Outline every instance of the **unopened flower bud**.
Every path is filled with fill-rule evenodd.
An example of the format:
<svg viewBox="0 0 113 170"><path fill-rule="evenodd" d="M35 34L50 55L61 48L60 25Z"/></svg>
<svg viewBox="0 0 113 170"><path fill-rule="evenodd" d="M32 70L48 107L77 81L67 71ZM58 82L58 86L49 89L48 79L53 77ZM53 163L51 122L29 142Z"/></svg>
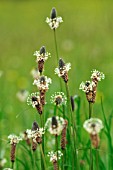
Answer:
<svg viewBox="0 0 113 170"><path fill-rule="evenodd" d="M66 65L65 64L62 58L60 58L59 61L59 69L64 69L62 68Z"/></svg>
<svg viewBox="0 0 113 170"><path fill-rule="evenodd" d="M41 54L45 55L46 51L45 46L42 46L40 49L40 56Z"/></svg>
<svg viewBox="0 0 113 170"><path fill-rule="evenodd" d="M57 15L56 10L55 8L52 8L50 18L51 16L51 20L52 19L56 18Z"/></svg>
<svg viewBox="0 0 113 170"><path fill-rule="evenodd" d="M32 125L32 130L36 130L40 128L39 127L36 121L34 121Z"/></svg>
<svg viewBox="0 0 113 170"><path fill-rule="evenodd" d="M53 116L52 119L52 128L55 129L57 128L58 124L57 120L55 116Z"/></svg>

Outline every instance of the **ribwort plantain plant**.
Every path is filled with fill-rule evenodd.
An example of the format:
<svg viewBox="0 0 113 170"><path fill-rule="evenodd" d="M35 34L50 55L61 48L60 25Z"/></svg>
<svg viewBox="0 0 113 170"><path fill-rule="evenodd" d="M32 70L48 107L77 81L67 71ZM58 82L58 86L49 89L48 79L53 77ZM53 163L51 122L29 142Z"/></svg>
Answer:
<svg viewBox="0 0 113 170"><path fill-rule="evenodd" d="M57 17L57 12L55 8L52 8L50 15L50 18L47 17L46 21L54 33L54 41L56 54L56 58L58 66L55 69L55 74L57 74L61 84L58 84L60 90L57 92L54 86L54 92L51 96L49 101L47 101L46 95L52 85L52 79L46 76L44 70L47 59L51 57L52 62L53 61L52 57L50 53L46 52L46 48L44 45L39 48L39 51L35 51L33 55L36 57L36 61L37 65L31 72L33 79L33 86L35 84L36 92L33 91L27 98L27 104L32 106L34 108L33 113L36 109L36 116L35 120L32 120L32 127L29 125L28 129L24 129L20 138L15 135L9 135L7 139L10 139L11 149L10 156L11 164L10 168L4 168L9 169L17 170L21 169L46 170L52 169L57 170L95 170L104 169L113 170L113 154L112 138L110 129L111 125L111 120L107 121L104 111L102 100L101 101L102 110L103 116L103 121L99 118L94 118L93 108L96 101L97 89L99 81L105 78L104 74L96 70L92 70L91 80L81 83L79 88L85 93L89 106L88 115L89 113L88 119L84 120L81 116L80 104L82 100L80 96L72 94L71 93L68 82L70 81L68 72L71 68L71 63L66 63L59 55L57 39L56 34L56 29L61 25L59 24L63 22L62 17ZM109 152L110 156L108 157L107 166L105 165L103 156L101 159L101 152L103 152L103 146L100 146L104 139L100 136L104 132L107 137L108 143ZM18 143L18 151L16 155L16 147ZM89 137L84 130L84 129L89 133ZM62 89L63 82L65 86L64 85ZM22 158L22 154L24 155Z"/></svg>

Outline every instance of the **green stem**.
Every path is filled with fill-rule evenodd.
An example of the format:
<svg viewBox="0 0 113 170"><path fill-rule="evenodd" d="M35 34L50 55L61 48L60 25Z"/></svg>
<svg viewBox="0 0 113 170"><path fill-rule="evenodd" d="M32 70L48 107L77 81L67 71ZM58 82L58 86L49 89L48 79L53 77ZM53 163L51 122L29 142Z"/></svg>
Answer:
<svg viewBox="0 0 113 170"><path fill-rule="evenodd" d="M56 147L56 151L58 151L58 136L56 134L55 139ZM58 154L57 155L58 157Z"/></svg>
<svg viewBox="0 0 113 170"><path fill-rule="evenodd" d="M36 165L35 152L33 152L33 169L35 170Z"/></svg>
<svg viewBox="0 0 113 170"><path fill-rule="evenodd" d="M73 131L73 137L76 137L76 125L73 113L71 108L70 97L69 88L67 83L65 83L66 85L67 99L68 111L69 119L68 117L69 121L69 124L71 128L71 124L72 123ZM74 142L74 146L75 144L77 142ZM71 122L70 124L70 120Z"/></svg>
<svg viewBox="0 0 113 170"><path fill-rule="evenodd" d="M93 155L92 150L92 146L90 146L90 163L89 170L93 170Z"/></svg>
<svg viewBox="0 0 113 170"><path fill-rule="evenodd" d="M43 114L40 115L40 119L41 127L45 128L44 127L44 111ZM42 137L42 149L44 155L44 134ZM44 169L44 167L42 155L41 156L41 164L42 170Z"/></svg>
<svg viewBox="0 0 113 170"><path fill-rule="evenodd" d="M59 61L59 57L57 44L56 32L54 28L54 35L55 47L56 52L57 64ZM60 83L60 89L62 92L62 84L61 79L59 79Z"/></svg>
<svg viewBox="0 0 113 170"><path fill-rule="evenodd" d="M99 156L98 147L96 150L96 170L99 170Z"/></svg>
<svg viewBox="0 0 113 170"><path fill-rule="evenodd" d="M57 155L57 163L58 161L58 136L56 134L55 138L55 142ZM59 163L58 165L58 170L59 168Z"/></svg>
<svg viewBox="0 0 113 170"><path fill-rule="evenodd" d="M89 120L92 116L93 110L93 103L89 102Z"/></svg>
<svg viewBox="0 0 113 170"><path fill-rule="evenodd" d="M40 72L40 76L42 76L42 72Z"/></svg>
<svg viewBox="0 0 113 170"><path fill-rule="evenodd" d="M107 121L105 114L103 103L102 98L101 96L101 103L102 111L104 119L104 123L106 128L106 133L108 141L108 149L110 154L112 155L113 149L112 144L112 140L110 132L110 128ZM113 161L112 162L112 157L108 156L108 168L109 170L111 166Z"/></svg>
<svg viewBox="0 0 113 170"><path fill-rule="evenodd" d="M56 149L55 147L57 154L57 163L58 161L58 137L59 136L55 135L55 145ZM59 106L56 105L54 109L54 113L56 117L57 116L57 112L58 108L57 107ZM59 163L58 165L58 170L59 168Z"/></svg>
<svg viewBox="0 0 113 170"><path fill-rule="evenodd" d="M71 148L72 146L71 151L72 153L73 151L73 157L72 162L73 166L72 164L73 169L75 166L75 163L77 168L75 169L78 169L77 157L76 144L76 138L75 140L76 136L76 127L75 122L71 108L70 97L68 83L65 83L67 95L67 106L68 108L67 109L69 117L68 116L69 126L69 135L70 133L69 137L70 135L70 140L72 143ZM72 135L71 132L71 123L72 125ZM73 135L73 139L72 137Z"/></svg>
<svg viewBox="0 0 113 170"><path fill-rule="evenodd" d="M57 105L55 105L54 110L54 115L57 116Z"/></svg>
<svg viewBox="0 0 113 170"><path fill-rule="evenodd" d="M63 112L63 117L65 120L65 105L62 106Z"/></svg>
<svg viewBox="0 0 113 170"><path fill-rule="evenodd" d="M57 43L56 36L56 31L54 29L54 36L55 46L57 59L57 64L59 60L58 51Z"/></svg>
<svg viewBox="0 0 113 170"><path fill-rule="evenodd" d="M40 124L42 128L43 126L42 114L40 114Z"/></svg>
<svg viewBox="0 0 113 170"><path fill-rule="evenodd" d="M92 146L90 144L90 163L89 170L93 170L93 159ZM92 116L93 108L93 103L89 102L89 120Z"/></svg>
<svg viewBox="0 0 113 170"><path fill-rule="evenodd" d="M111 136L109 131L108 133L108 137L107 135L108 139L108 150L111 155L112 155L113 148L112 147L112 141ZM113 158L113 157L108 155L108 169L110 170L112 166Z"/></svg>
<svg viewBox="0 0 113 170"><path fill-rule="evenodd" d="M11 167L13 170L14 166L14 162L12 162Z"/></svg>
<svg viewBox="0 0 113 170"><path fill-rule="evenodd" d="M67 100L70 101L70 97L69 90L68 83L65 83L67 95Z"/></svg>
<svg viewBox="0 0 113 170"><path fill-rule="evenodd" d="M68 115L69 127L71 127L71 118L70 109L71 111L70 104L70 97L69 92L68 83L65 83L67 96L67 107Z"/></svg>
<svg viewBox="0 0 113 170"><path fill-rule="evenodd" d="M65 159L66 153L65 155L66 150L62 150L63 154L62 159L62 170L64 170Z"/></svg>
<svg viewBox="0 0 113 170"><path fill-rule="evenodd" d="M43 161L44 169L43 168L42 166L42 170L44 170L45 169L46 170L46 165L45 159L42 147L42 144L39 144L40 147L41 157Z"/></svg>

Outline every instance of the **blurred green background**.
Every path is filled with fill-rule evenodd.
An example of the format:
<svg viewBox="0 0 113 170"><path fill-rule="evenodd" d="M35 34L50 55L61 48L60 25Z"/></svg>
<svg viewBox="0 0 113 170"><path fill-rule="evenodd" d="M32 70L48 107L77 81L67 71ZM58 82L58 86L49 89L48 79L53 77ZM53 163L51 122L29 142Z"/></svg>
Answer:
<svg viewBox="0 0 113 170"><path fill-rule="evenodd" d="M17 99L16 94L20 89L25 89L30 92L36 91L36 87L32 86L33 79L30 73L32 68L36 67L35 57L33 55L34 51L39 50L42 45L46 45L46 50L51 53L51 56L45 64L45 75L52 78L53 82L47 94L48 110L49 108L49 99L52 93L59 90L59 83L57 75L54 75L54 70L57 65L56 62L56 55L53 34L53 32L45 22L46 18L50 16L51 7L56 7L58 16L62 16L64 21L56 31L57 37L59 55L67 62L72 63L72 68L69 72L69 80L70 94L73 95L78 94L81 98L81 117L88 109L88 105L85 96L82 91L79 90L79 86L81 82L90 79L91 71L93 69L97 69L105 74L106 79L99 83L96 103L94 107L94 113L93 117L101 117L100 95L103 99L106 116L110 114L113 108L113 90L112 86L113 80L113 0L79 0L81 1L73 0L33 0L14 0L0 1L0 68L1 72L0 81L0 125L1 127L0 132L2 140L1 141L4 146L4 141L10 133L14 133L18 134L27 128L30 128L32 123L35 118L34 114L36 111L30 107L26 103L22 103Z"/></svg>

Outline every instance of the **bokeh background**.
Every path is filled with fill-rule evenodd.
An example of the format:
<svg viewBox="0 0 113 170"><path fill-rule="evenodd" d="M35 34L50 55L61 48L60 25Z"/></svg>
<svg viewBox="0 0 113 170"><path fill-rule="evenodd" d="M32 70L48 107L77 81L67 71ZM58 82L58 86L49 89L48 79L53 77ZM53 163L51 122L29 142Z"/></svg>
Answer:
<svg viewBox="0 0 113 170"><path fill-rule="evenodd" d="M96 103L94 107L94 113L93 117L101 117L102 114L100 100L102 95L106 116L108 117L113 109L113 36L113 0L79 0L81 1L73 0L14 0L0 1L0 126L1 144L5 149L6 145L5 140L7 140L7 135L14 133L18 134L27 128L30 128L32 123L35 118L34 110L25 103L20 102L16 96L17 92L21 89L26 89L30 93L36 91L36 87L32 86L33 79L30 73L31 69L36 67L35 57L33 55L34 51L39 50L42 45L46 45L46 50L51 53L51 58L49 58L45 65L45 75L52 78L53 82L47 94L48 112L47 114L51 114L49 109L50 103L49 99L52 93L59 90L58 76L54 74L54 70L57 65L56 60L56 55L54 41L53 32L45 22L46 18L50 16L51 7L56 7L58 16L62 16L64 21L56 31L57 37L59 56L63 58L65 62L69 62L72 64L72 68L69 73L69 79L70 95L79 95L81 98L81 118L88 110L88 104L85 97L85 94L78 89L81 82L90 79L91 71L93 69L97 69L105 74L106 79L99 83Z"/></svg>

